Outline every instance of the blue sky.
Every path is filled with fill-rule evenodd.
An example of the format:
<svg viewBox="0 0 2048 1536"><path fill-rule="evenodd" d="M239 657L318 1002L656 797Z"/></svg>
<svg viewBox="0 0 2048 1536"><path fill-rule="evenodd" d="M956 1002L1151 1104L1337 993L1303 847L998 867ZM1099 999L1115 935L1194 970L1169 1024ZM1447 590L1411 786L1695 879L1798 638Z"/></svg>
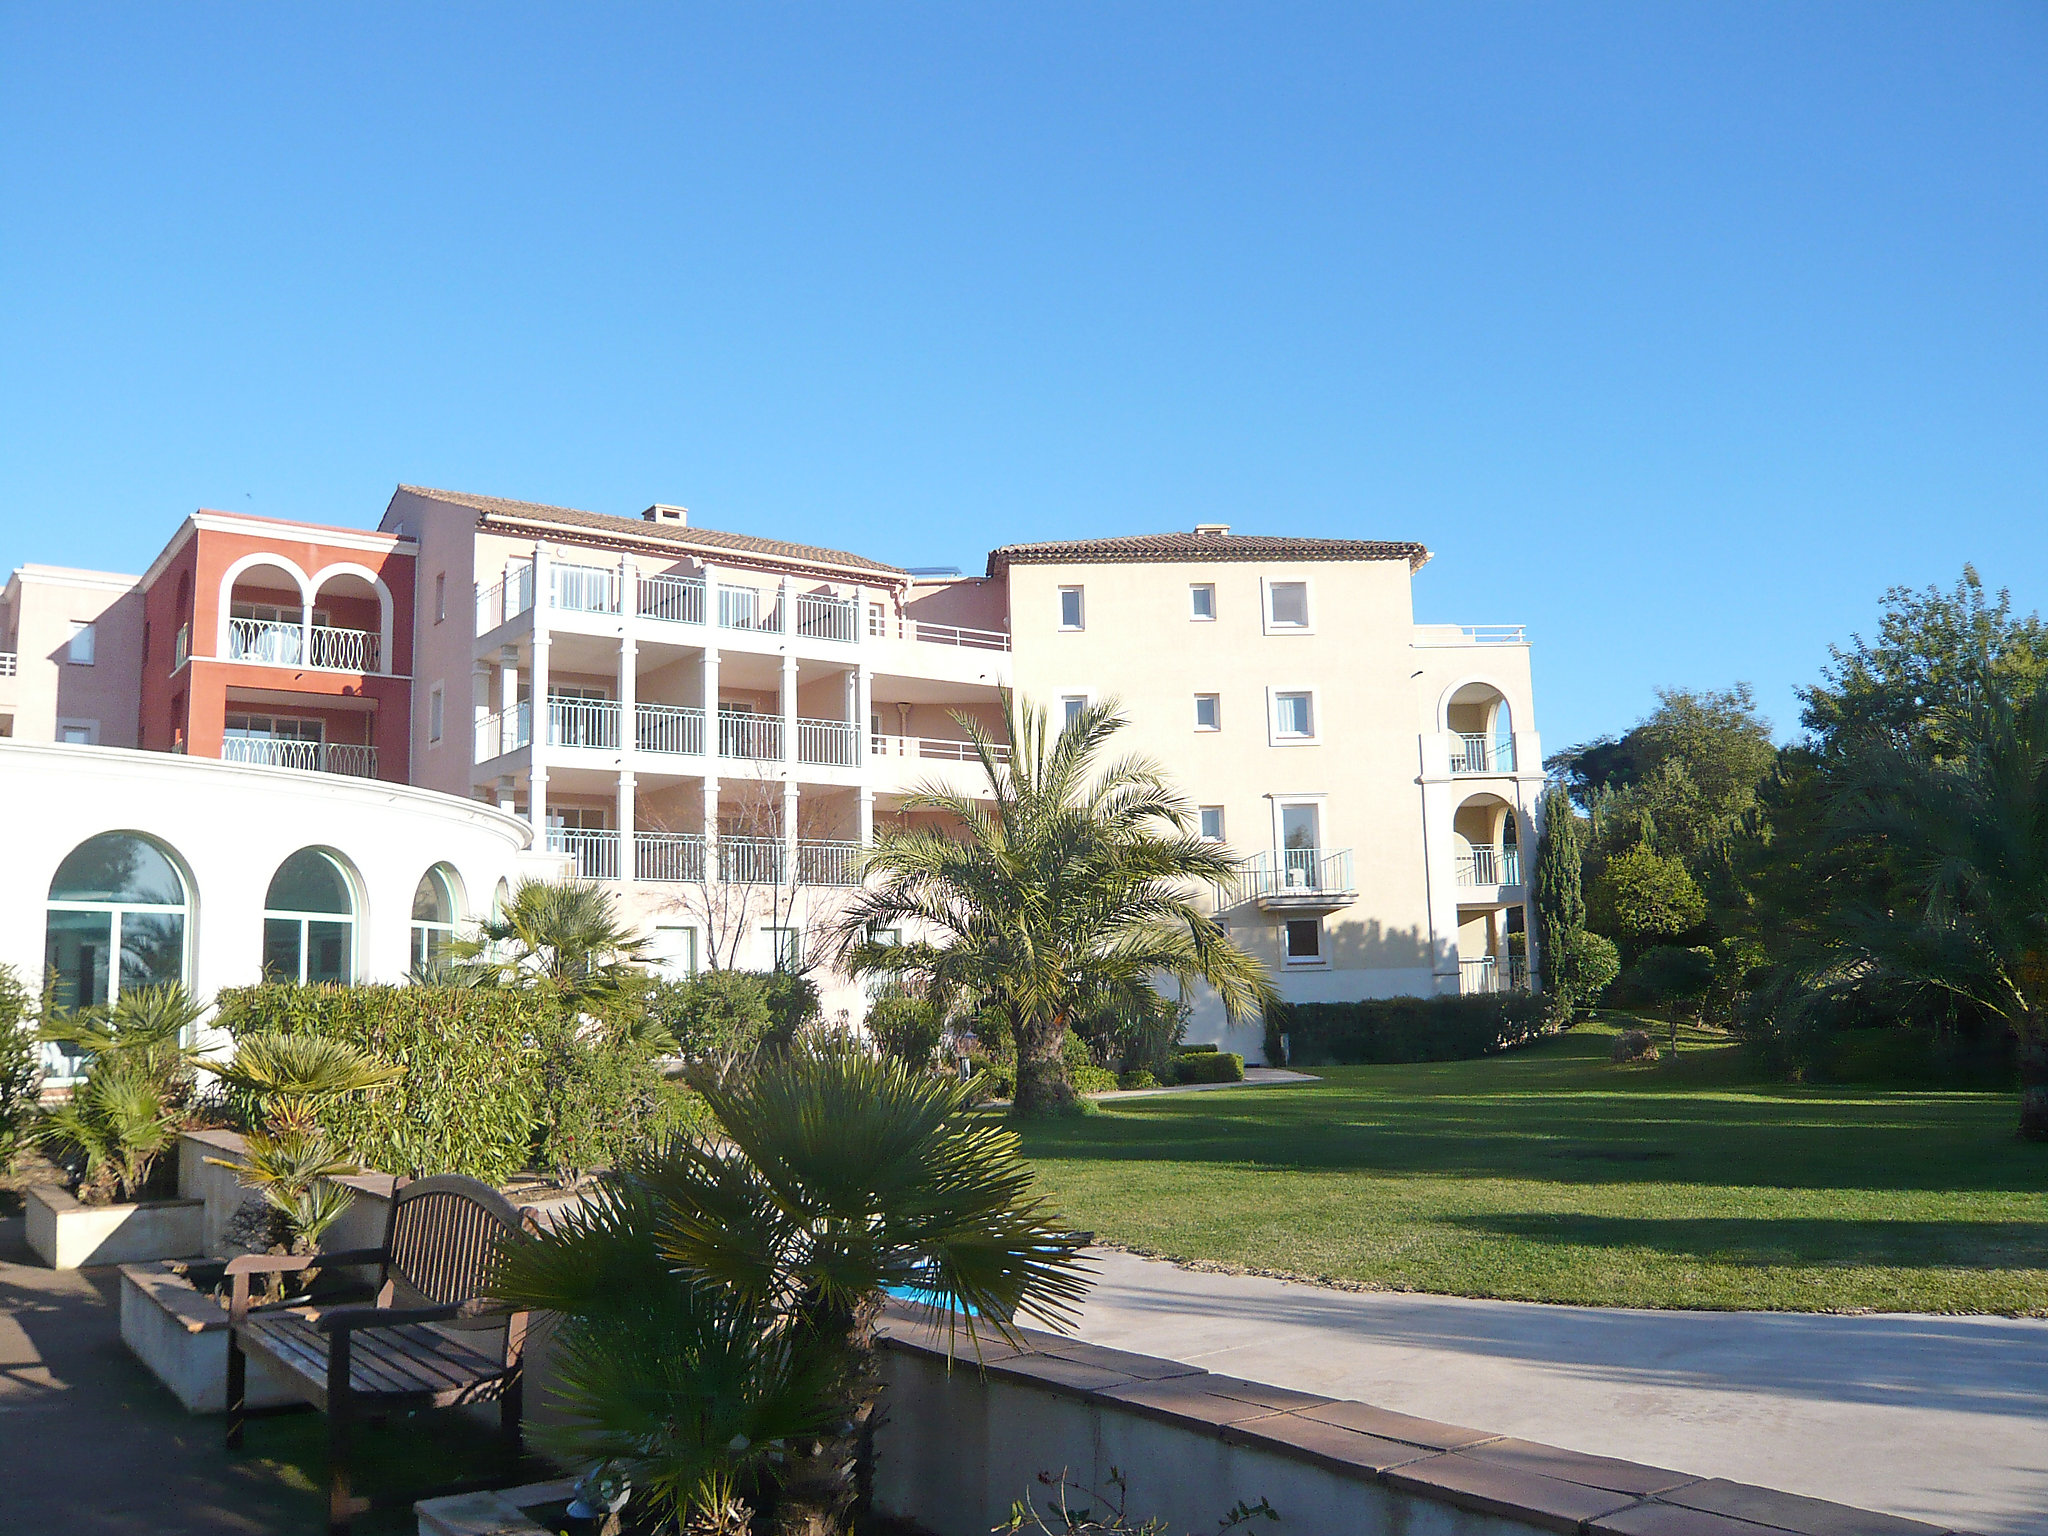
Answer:
<svg viewBox="0 0 2048 1536"><path fill-rule="evenodd" d="M0 7L0 559L138 569L195 505L367 526L400 480L634 514L652 500L686 503L701 523L846 546L903 564L978 566L992 542L1232 523L1240 530L1424 540L1437 555L1415 584L1422 619L1531 626L1540 726L1550 747L1629 724L1664 686L1752 681L1784 734L1797 724L1793 692L1896 584L1951 583L1967 560L2030 609L2048 600L2048 9L2037 5L1236 6L1232 5Z"/></svg>

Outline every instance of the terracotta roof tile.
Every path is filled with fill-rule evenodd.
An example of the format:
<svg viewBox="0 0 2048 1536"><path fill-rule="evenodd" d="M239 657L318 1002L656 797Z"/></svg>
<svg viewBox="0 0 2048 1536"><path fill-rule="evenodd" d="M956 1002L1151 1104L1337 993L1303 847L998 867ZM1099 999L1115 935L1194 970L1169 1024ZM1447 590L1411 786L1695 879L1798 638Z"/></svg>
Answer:
<svg viewBox="0 0 2048 1536"><path fill-rule="evenodd" d="M1074 563L1129 563L1189 561L1324 561L1407 560L1412 571L1428 560L1429 550L1416 542L1331 539L1204 532L1177 532L1160 534L1046 542L1005 546L990 552L987 574L994 576L1009 564Z"/></svg>
<svg viewBox="0 0 2048 1536"><path fill-rule="evenodd" d="M850 552L687 525L651 522L638 517L620 517L563 507L400 484L401 491L478 511L484 519L501 518L654 541L689 550L751 554L791 563L851 568L902 578L908 574L897 568Z"/></svg>

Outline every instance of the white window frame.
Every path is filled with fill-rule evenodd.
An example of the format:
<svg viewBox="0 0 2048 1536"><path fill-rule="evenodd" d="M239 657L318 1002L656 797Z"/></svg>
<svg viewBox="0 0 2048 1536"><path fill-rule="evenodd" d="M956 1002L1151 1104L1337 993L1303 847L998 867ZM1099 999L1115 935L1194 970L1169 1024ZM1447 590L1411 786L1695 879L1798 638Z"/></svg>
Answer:
<svg viewBox="0 0 2048 1536"><path fill-rule="evenodd" d="M692 980L699 974L699 939L697 927L687 924L656 924L654 928L654 964L662 974L673 980ZM684 936L684 954L680 956L663 951L664 936Z"/></svg>
<svg viewBox="0 0 2048 1536"><path fill-rule="evenodd" d="M1316 633L1316 604L1313 583L1305 577L1291 577L1280 579L1261 577L1261 615L1263 632L1268 635L1299 635ZM1280 585L1301 585L1303 592L1306 623L1299 625L1276 623L1273 616L1273 589Z"/></svg>
<svg viewBox="0 0 2048 1536"><path fill-rule="evenodd" d="M1305 687L1276 687L1268 689L1267 708L1269 744L1275 747L1292 747L1320 745L1323 720L1319 689L1313 686ZM1283 697L1303 696L1309 698L1310 732L1305 735L1283 733L1279 727L1279 703Z"/></svg>
<svg viewBox="0 0 2048 1536"><path fill-rule="evenodd" d="M446 589L447 579L445 571L435 575L435 620L437 624L446 621Z"/></svg>
<svg viewBox="0 0 2048 1536"><path fill-rule="evenodd" d="M98 745L100 738L100 722L96 719L63 717L56 720L54 740L62 744ZM65 732L75 730L85 733L82 742L70 742Z"/></svg>
<svg viewBox="0 0 2048 1536"><path fill-rule="evenodd" d="M803 965L803 928L786 925L764 925L762 930L768 941L770 971L785 971L790 974L799 974ZM790 963L784 965L785 947Z"/></svg>
<svg viewBox="0 0 2048 1536"><path fill-rule="evenodd" d="M1221 716L1220 693L1198 693L1193 696L1194 700L1194 730L1200 733L1216 733L1221 731ZM1205 723L1202 719L1202 707L1206 701L1213 705L1211 721Z"/></svg>
<svg viewBox="0 0 2048 1536"><path fill-rule="evenodd" d="M1056 695L1058 714L1055 722L1056 732L1062 732L1071 726L1069 704L1078 701L1083 711L1094 701L1091 690L1068 688L1059 691Z"/></svg>
<svg viewBox="0 0 2048 1536"><path fill-rule="evenodd" d="M66 649L66 662L71 665L94 666L96 656L96 621L71 621L69 638Z"/></svg>
<svg viewBox="0 0 2048 1536"><path fill-rule="evenodd" d="M445 727L445 692L443 684L435 683L430 690L429 697L428 742L430 746L437 745L442 741Z"/></svg>
<svg viewBox="0 0 2048 1536"><path fill-rule="evenodd" d="M1328 935L1320 916L1305 916L1284 918L1281 933L1281 947L1284 964L1288 969L1327 968L1330 963L1328 951ZM1297 956L1291 953L1288 940L1288 931L1296 923L1313 924L1317 935L1317 952L1311 956Z"/></svg>
<svg viewBox="0 0 2048 1536"><path fill-rule="evenodd" d="M1057 589L1059 602L1059 631L1071 633L1086 631L1086 610L1085 587L1081 585L1062 585ZM1066 621L1066 600L1069 593L1074 596L1077 621L1071 624Z"/></svg>
<svg viewBox="0 0 2048 1536"><path fill-rule="evenodd" d="M1189 583L1189 598L1190 602L1189 617L1191 622L1215 622L1217 618L1216 584L1212 582ZM1198 611L1197 594L1207 593L1209 610L1206 614Z"/></svg>
<svg viewBox="0 0 2048 1536"><path fill-rule="evenodd" d="M1219 805L1197 807L1197 824L1198 836L1204 841L1220 844L1227 842L1227 820L1224 807ZM1215 817L1217 830L1213 837L1206 829L1206 817L1213 812Z"/></svg>
<svg viewBox="0 0 2048 1536"><path fill-rule="evenodd" d="M1284 811L1290 807L1310 806L1317 810L1318 849L1327 850L1330 846L1330 831L1326 811L1328 796L1326 792L1293 792L1268 796L1270 804L1271 825L1269 830L1270 846L1276 857L1284 850Z"/></svg>

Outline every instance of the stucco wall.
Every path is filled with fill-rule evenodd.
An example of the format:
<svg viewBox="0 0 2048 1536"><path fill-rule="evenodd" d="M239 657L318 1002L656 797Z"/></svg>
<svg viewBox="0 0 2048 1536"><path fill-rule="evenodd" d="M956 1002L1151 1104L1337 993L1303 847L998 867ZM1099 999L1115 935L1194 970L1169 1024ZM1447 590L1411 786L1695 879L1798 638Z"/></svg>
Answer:
<svg viewBox="0 0 2048 1536"><path fill-rule="evenodd" d="M99 743L127 747L137 745L139 722L139 685L145 612L135 576L30 565L17 570L10 584L18 675L7 684L12 696L13 735L17 740L56 741L61 723L90 724ZM95 625L94 662L87 666L68 659L73 624L81 621Z"/></svg>

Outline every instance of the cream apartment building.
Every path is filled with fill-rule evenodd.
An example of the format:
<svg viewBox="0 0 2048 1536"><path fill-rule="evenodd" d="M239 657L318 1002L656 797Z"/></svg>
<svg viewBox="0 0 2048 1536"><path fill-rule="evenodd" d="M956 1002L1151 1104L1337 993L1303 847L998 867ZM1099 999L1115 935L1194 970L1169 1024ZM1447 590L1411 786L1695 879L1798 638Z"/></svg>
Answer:
<svg viewBox="0 0 2048 1536"><path fill-rule="evenodd" d="M144 615L136 576L27 564L14 570L0 594L0 738L131 747L138 743Z"/></svg>

